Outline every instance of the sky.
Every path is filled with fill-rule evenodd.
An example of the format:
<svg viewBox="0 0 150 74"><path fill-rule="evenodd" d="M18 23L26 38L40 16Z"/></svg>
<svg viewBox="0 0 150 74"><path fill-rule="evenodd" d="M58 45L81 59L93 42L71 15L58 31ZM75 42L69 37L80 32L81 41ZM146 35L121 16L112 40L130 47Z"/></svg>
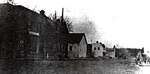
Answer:
<svg viewBox="0 0 150 74"><path fill-rule="evenodd" d="M65 14L63 15L75 18L80 18L80 19L84 16L88 16L88 18L94 22L94 26L95 26L98 33L96 34L100 37L97 37L98 40L104 43L108 44L110 43L113 47L113 45L117 45L121 47L138 48L142 48L143 46L146 50L150 50L150 45L149 47L150 41L150 31L149 27L150 23L150 1L148 0L14 0L14 3L18 5L22 5L28 8L33 9L36 11L41 11L39 10L43 9L45 10L47 15L50 15L50 13L54 13L55 11L56 10L59 16L61 13L61 8L65 8ZM1 4L3 2L6 2L6 0L0 0Z"/></svg>

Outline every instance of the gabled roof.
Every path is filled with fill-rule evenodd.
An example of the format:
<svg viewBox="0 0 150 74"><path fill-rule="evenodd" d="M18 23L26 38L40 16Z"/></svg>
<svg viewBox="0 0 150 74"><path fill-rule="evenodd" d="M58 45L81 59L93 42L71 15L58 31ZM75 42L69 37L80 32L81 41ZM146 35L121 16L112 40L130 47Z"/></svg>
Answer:
<svg viewBox="0 0 150 74"><path fill-rule="evenodd" d="M86 40L85 34L83 33L70 33L69 36L69 40L68 38L69 43L74 43L72 44L76 43L80 43L80 42L84 36ZM86 42L87 44L87 41Z"/></svg>

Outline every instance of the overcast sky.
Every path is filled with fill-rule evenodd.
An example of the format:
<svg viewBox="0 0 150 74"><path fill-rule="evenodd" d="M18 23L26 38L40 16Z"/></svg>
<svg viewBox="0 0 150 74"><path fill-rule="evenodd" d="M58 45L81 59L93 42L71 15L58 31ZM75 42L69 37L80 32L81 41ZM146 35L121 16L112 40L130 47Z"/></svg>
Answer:
<svg viewBox="0 0 150 74"><path fill-rule="evenodd" d="M84 16L88 16L90 20L92 20L95 24L97 32L98 30L99 40L106 43L107 41L114 45L117 44L124 47L129 47L140 48L145 47L145 49L150 49L150 45L149 47L150 41L150 26L149 28L150 22L150 1L148 0L14 0L14 3L17 4L22 5L31 9L35 9L37 11L43 9L45 10L47 15L49 15L49 13L54 13L55 9L58 13L61 13L61 9L62 7L65 8L65 15L76 18L80 18ZM1 2L5 2L7 0L1 0Z"/></svg>

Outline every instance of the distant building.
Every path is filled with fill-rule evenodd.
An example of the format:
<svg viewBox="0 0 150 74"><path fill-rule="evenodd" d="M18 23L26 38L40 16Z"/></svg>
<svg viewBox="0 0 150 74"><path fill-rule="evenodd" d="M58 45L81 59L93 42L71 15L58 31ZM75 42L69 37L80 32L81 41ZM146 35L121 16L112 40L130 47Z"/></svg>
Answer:
<svg viewBox="0 0 150 74"><path fill-rule="evenodd" d="M68 49L68 57L72 59L77 58L79 58L86 57L87 49L87 42L86 37L84 33L70 33L69 36Z"/></svg>
<svg viewBox="0 0 150 74"><path fill-rule="evenodd" d="M132 58L136 58L140 56L141 58L141 56L144 52L144 49L132 48L116 48L115 52L116 50L116 57L119 58L127 59Z"/></svg>
<svg viewBox="0 0 150 74"><path fill-rule="evenodd" d="M95 43L90 44L92 45L92 53L94 57L100 57L104 56L105 48L104 44L100 43L98 41Z"/></svg>
<svg viewBox="0 0 150 74"><path fill-rule="evenodd" d="M106 48L106 56L105 54L106 57L115 58L116 54L115 55L116 51L115 52L116 48L115 46L112 48Z"/></svg>

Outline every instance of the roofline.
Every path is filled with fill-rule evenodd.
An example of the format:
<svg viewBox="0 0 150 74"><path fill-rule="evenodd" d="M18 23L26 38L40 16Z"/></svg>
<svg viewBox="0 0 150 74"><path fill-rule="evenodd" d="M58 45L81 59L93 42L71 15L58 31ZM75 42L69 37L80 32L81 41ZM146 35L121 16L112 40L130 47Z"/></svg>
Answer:
<svg viewBox="0 0 150 74"><path fill-rule="evenodd" d="M83 34L82 39L84 35L86 42L87 46L88 44L85 33L68 33L71 34ZM79 41L78 43L80 43Z"/></svg>
<svg viewBox="0 0 150 74"><path fill-rule="evenodd" d="M42 16L40 13L40 12L35 11L29 8L22 5L17 5L6 3L0 3L0 5L8 5L16 7L20 7L24 8L24 9L29 11L37 15L39 15L43 17L45 17L51 20L48 16L44 15L46 16Z"/></svg>
<svg viewBox="0 0 150 74"><path fill-rule="evenodd" d="M124 49L141 49L139 48L121 48ZM116 46L116 48L117 48L117 47ZM119 47L118 46L118 48L119 48Z"/></svg>
<svg viewBox="0 0 150 74"><path fill-rule="evenodd" d="M85 34L85 33L83 33L86 41L87 46L88 44L87 40Z"/></svg>
<svg viewBox="0 0 150 74"><path fill-rule="evenodd" d="M86 34L84 33L68 33L71 34Z"/></svg>

